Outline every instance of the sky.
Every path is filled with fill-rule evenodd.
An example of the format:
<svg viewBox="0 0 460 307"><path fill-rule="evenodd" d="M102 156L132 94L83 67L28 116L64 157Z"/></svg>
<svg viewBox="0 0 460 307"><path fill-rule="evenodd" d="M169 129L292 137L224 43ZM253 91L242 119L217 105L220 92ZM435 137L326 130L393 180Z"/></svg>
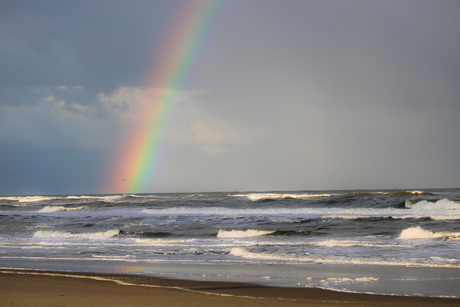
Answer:
<svg viewBox="0 0 460 307"><path fill-rule="evenodd" d="M271 191L284 190L460 188L460 1L394 1L220 0L182 88L173 88L179 99L166 120L160 154L152 183L145 192ZM186 0L122 1L37 1L0 1L0 195L70 194L89 194L106 193L103 188L113 167L114 158L126 132L139 118L139 100L169 85L151 82L159 54Z"/></svg>

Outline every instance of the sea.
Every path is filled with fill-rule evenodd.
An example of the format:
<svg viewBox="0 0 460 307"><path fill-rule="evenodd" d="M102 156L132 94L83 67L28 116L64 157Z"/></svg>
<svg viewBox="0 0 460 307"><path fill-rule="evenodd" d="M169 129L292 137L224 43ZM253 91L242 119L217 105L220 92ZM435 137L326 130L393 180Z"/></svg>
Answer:
<svg viewBox="0 0 460 307"><path fill-rule="evenodd" d="M49 271L130 274L180 279L247 282L276 287L310 287L349 292L395 295L446 297L460 298L460 189L423 189L417 190L295 191L187 193L153 194L15 196L0 196L0 269L29 269Z"/></svg>

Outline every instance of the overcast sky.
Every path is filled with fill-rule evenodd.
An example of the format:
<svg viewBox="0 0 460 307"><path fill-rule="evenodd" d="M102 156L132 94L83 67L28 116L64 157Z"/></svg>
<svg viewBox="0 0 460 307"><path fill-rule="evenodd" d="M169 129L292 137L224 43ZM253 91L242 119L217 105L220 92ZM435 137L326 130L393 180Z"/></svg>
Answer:
<svg viewBox="0 0 460 307"><path fill-rule="evenodd" d="M460 1L379 1L223 0L218 7L184 87L177 90L180 101L169 116L155 181L147 192L350 189L460 187ZM16 1L0 1L0 194L78 194L101 193L115 150L124 132L136 118L135 110L141 96L165 85L146 83L154 70L153 64L184 2L180 1Z"/></svg>

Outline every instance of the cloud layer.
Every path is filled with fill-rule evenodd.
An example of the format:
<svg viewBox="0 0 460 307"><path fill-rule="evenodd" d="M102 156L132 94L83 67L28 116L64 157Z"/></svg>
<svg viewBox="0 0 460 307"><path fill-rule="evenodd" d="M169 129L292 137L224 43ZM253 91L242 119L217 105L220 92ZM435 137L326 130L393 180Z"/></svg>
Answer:
<svg viewBox="0 0 460 307"><path fill-rule="evenodd" d="M161 161L151 192L190 191L441 187L456 187L460 181L458 157L460 150L460 37L459 3L446 1L324 2L298 1L232 1L221 2L185 86L176 90L178 98L166 125ZM0 193L98 193L108 173L108 168L124 135L141 116L139 104L152 97L169 85L151 83L157 53L184 1L135 1L133 5L122 1L108 1L67 3L58 1L3 2L0 12L0 146L1 167Z"/></svg>

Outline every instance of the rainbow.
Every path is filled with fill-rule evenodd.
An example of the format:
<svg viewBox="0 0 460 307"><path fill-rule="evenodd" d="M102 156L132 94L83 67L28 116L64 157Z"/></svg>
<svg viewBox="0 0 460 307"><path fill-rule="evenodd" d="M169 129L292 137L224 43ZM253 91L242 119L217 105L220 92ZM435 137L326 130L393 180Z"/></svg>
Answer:
<svg viewBox="0 0 460 307"><path fill-rule="evenodd" d="M110 166L109 177L103 193L139 193L148 192L158 163L165 127L172 109L177 99L177 91L183 87L193 65L204 39L209 23L216 9L218 0L186 0L175 24L163 44L159 54L154 63L152 77L148 80L148 85L157 86L161 85L154 97L141 102L141 106L137 113L143 118L131 128L121 142L115 158Z"/></svg>

